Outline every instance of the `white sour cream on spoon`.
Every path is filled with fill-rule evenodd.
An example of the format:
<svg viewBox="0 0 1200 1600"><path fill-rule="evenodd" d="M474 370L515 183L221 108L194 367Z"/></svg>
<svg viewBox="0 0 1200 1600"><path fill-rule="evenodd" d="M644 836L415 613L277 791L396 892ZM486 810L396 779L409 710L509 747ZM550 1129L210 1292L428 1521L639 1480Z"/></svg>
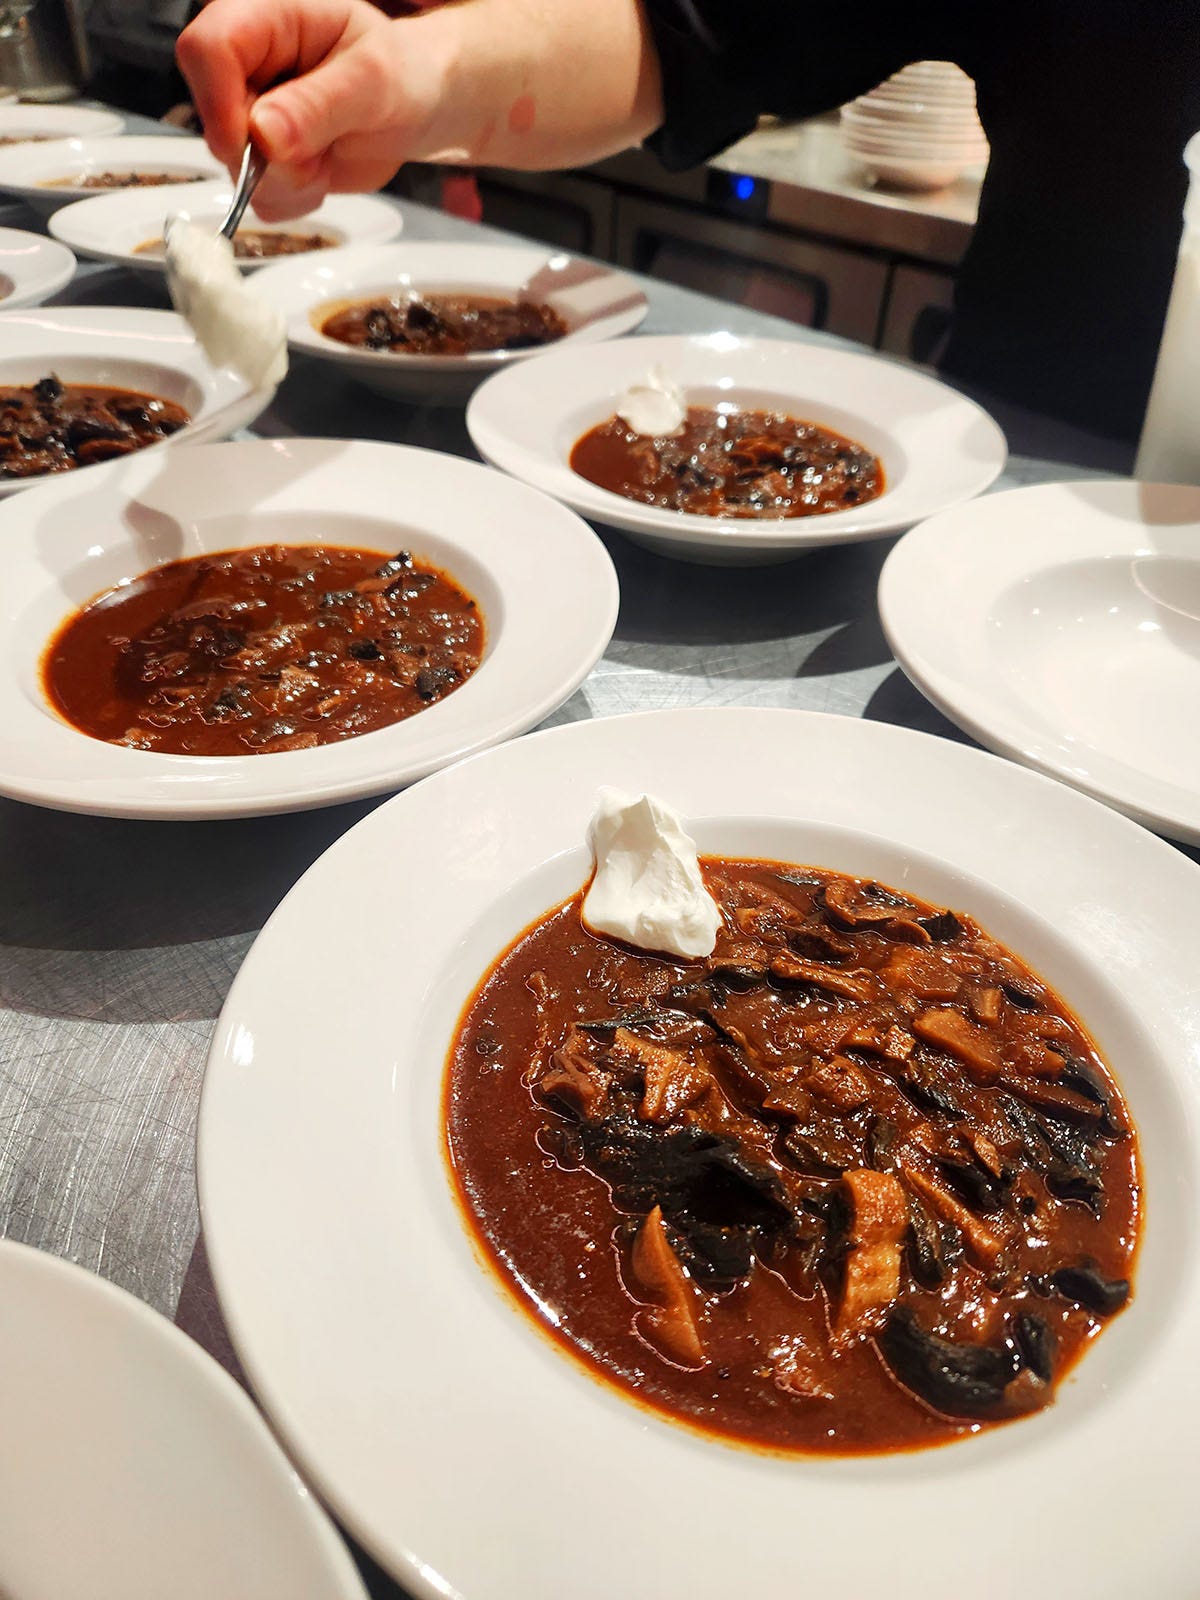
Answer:
<svg viewBox="0 0 1200 1600"><path fill-rule="evenodd" d="M174 218L166 230L167 268L172 300L191 326L210 361L217 367L230 367L256 388L279 385L288 370L286 322L281 312L251 287L238 268L230 240L184 218Z"/></svg>

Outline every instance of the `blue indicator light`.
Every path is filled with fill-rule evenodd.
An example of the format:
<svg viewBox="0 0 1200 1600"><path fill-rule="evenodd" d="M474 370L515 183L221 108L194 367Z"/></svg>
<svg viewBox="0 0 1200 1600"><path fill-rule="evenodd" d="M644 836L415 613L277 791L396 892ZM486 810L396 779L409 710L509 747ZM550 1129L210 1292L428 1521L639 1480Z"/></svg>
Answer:
<svg viewBox="0 0 1200 1600"><path fill-rule="evenodd" d="M733 186L736 198L741 201L745 201L752 197L756 189L756 184L754 179L748 176L740 176L735 178Z"/></svg>

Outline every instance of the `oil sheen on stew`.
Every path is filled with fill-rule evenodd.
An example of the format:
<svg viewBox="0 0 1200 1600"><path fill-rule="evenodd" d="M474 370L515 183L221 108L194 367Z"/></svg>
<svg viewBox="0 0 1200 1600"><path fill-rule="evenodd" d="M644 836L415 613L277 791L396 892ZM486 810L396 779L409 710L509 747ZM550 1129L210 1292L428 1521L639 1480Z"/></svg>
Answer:
<svg viewBox="0 0 1200 1600"><path fill-rule="evenodd" d="M705 516L775 519L793 518L849 509L878 497L886 488L882 463L862 445L818 425L775 412L726 410L691 405L680 434L656 437L638 434L616 415L579 438L570 455L571 470L602 488L643 505Z"/></svg>
<svg viewBox="0 0 1200 1600"><path fill-rule="evenodd" d="M578 895L533 925L497 961L466 1010L449 1063L445 1106L450 1160L465 1211L499 1276L546 1331L638 1400L703 1429L766 1448L847 1454L930 1446L1046 1406L1063 1375L1126 1300L1139 1227L1138 1149L1127 1106L1086 1032L1045 983L969 918L857 879L769 862L707 859L702 868L725 919L713 957L696 963L639 953L584 929Z"/></svg>
<svg viewBox="0 0 1200 1600"><path fill-rule="evenodd" d="M343 343L370 350L415 355L465 356L472 353L526 349L558 340L568 331L564 320L550 307L529 301L477 296L428 294L410 299L371 300L345 306L323 317L319 331Z"/></svg>
<svg viewBox="0 0 1200 1600"><path fill-rule="evenodd" d="M44 689L52 705L74 726L100 740L167 753L214 756L281 753L336 742L399 722L452 693L477 669L484 646L484 620L474 599L443 571L415 562L411 555L339 547L277 546L254 547L169 563L103 595L68 619L48 646L43 663Z"/></svg>

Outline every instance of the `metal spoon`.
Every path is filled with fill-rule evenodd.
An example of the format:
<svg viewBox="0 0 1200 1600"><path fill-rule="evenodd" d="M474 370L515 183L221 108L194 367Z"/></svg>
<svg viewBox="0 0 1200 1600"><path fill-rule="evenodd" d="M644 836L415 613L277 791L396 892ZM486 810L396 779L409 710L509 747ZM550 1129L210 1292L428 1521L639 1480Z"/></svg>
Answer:
<svg viewBox="0 0 1200 1600"><path fill-rule="evenodd" d="M227 213L217 232L232 241L239 224L261 179L267 170L267 160L251 138L246 144L234 193Z"/></svg>

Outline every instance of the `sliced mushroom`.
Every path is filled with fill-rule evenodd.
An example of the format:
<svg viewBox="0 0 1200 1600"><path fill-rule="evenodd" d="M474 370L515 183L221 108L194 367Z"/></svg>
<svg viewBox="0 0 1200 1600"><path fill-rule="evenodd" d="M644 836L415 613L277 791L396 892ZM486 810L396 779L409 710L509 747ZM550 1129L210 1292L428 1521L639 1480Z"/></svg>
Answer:
<svg viewBox="0 0 1200 1600"><path fill-rule="evenodd" d="M875 987L868 972L862 971L852 974L784 951L772 955L769 965L770 975L781 983L811 985L843 997L868 1002L874 997Z"/></svg>
<svg viewBox="0 0 1200 1600"><path fill-rule="evenodd" d="M693 1369L703 1366L706 1360L705 1346L700 1334L695 1290L668 1239L662 1209L656 1206L649 1213L638 1232L631 1253L631 1275L654 1303L638 1313L634 1324L645 1339L674 1364Z"/></svg>
<svg viewBox="0 0 1200 1600"><path fill-rule="evenodd" d="M1011 1231L1011 1225L1002 1222L993 1227L984 1223L943 1185L908 1163L903 1163L901 1169L906 1182L926 1200L937 1213L960 1230L973 1257L984 1267L992 1267L1002 1251Z"/></svg>
<svg viewBox="0 0 1200 1600"><path fill-rule="evenodd" d="M877 1324L885 1312L891 1307L900 1291L901 1248L910 1222L903 1188L893 1175L863 1168L846 1172L842 1180L851 1203L849 1247L845 1258L843 1288L834 1331L837 1345Z"/></svg>
<svg viewBox="0 0 1200 1600"><path fill-rule="evenodd" d="M948 1008L927 1010L915 1017L912 1024L913 1030L922 1040L943 1050L962 1062L979 1082L986 1084L993 1083L1000 1074L1001 1064L997 1042L991 1034L969 1021L961 1012Z"/></svg>

